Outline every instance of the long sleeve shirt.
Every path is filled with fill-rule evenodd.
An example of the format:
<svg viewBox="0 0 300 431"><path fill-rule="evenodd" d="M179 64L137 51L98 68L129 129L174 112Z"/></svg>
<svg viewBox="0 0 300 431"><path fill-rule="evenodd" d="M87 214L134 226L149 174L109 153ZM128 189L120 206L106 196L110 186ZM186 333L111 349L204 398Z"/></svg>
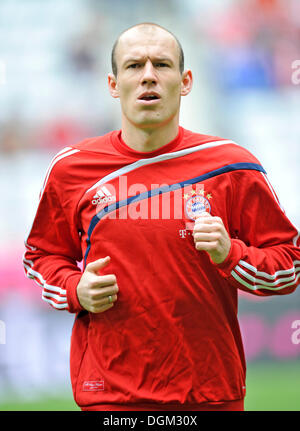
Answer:
<svg viewBox="0 0 300 431"><path fill-rule="evenodd" d="M113 409L117 406L136 410L143 407L186 408L216 403L235 402L244 398L246 367L242 340L237 315L237 297L238 289L260 296L292 294L299 282L300 260L299 233L284 212L261 164L249 151L230 140L194 133L180 127L177 138L153 152L137 152L122 142L121 131L114 131L103 136L87 139L58 153L49 166L41 192L39 206L25 245L24 266L26 274L40 285L43 299L56 309L76 313L71 342L71 378L75 400L82 409ZM112 261L100 274L115 274L119 288L118 299L113 308L101 313L89 313L82 309L76 291L82 272L78 264L81 260L84 268L90 262L109 255ZM231 250L223 263L214 264L206 251L196 251L192 233L195 218L202 211L221 217L231 239Z"/></svg>

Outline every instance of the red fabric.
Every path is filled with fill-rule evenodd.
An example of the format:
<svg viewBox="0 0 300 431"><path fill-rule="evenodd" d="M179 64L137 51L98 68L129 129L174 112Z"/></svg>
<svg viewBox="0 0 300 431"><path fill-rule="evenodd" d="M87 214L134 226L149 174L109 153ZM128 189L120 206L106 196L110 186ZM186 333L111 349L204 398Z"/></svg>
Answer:
<svg viewBox="0 0 300 431"><path fill-rule="evenodd" d="M181 127L175 139L161 147L155 150L147 152L142 152L134 150L126 145L122 138L121 131L117 134L112 135L112 142L114 146L117 150L123 154L136 158L136 159L141 158L149 158L157 156L164 153L170 152L175 150L177 146L181 141L183 136L183 130Z"/></svg>
<svg viewBox="0 0 300 431"><path fill-rule="evenodd" d="M239 400L235 401L215 403L206 403L195 405L159 405L132 405L101 405L91 406L87 408L82 408L83 411L244 411L244 400Z"/></svg>
<svg viewBox="0 0 300 431"><path fill-rule="evenodd" d="M237 316L237 289L260 296L291 293L297 287L300 256L298 232L281 209L257 159L244 148L216 137L201 135L180 128L177 138L164 148L167 152L156 151L151 156L126 148L120 140L120 132L116 131L104 136L86 140L62 152L55 157L47 173L37 213L29 236L26 242L25 267L26 274L37 281L43 290L43 299L56 309L77 313L72 333L71 352L71 378L75 400L81 408L105 405L171 404L188 406L223 401L236 401L244 398L246 368L242 341ZM119 290L118 299L113 308L99 314L83 313L75 289L82 273L76 262L86 259L86 263L109 255L112 259L102 274L116 274ZM212 215L221 217L232 240L231 252L222 264L215 265L206 253L195 250L192 234L193 220L189 217L203 204ZM189 186L170 189L166 192L149 194L153 190L165 190L166 185L177 185L181 182ZM131 199L140 195L145 198L137 201Z"/></svg>

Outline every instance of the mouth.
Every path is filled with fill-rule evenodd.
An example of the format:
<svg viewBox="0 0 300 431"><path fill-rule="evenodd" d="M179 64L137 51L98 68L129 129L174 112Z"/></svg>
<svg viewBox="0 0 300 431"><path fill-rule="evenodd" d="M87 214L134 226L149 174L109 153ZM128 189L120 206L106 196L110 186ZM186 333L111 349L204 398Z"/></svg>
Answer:
<svg viewBox="0 0 300 431"><path fill-rule="evenodd" d="M138 97L138 103L149 105L155 104L159 102L160 98L159 94L152 92L146 92L148 93L144 93Z"/></svg>

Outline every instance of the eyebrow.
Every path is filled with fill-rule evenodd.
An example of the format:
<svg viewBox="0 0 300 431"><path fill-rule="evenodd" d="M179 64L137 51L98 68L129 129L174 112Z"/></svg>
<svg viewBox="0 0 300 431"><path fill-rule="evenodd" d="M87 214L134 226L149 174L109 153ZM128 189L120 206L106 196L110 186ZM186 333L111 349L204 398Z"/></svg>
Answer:
<svg viewBox="0 0 300 431"><path fill-rule="evenodd" d="M145 61L145 57L134 57L127 59L123 64L123 66L125 66L129 63L133 62L138 62ZM168 62L172 64L174 64L174 62L172 60L172 59L166 57L162 58L158 57L156 57L151 60L151 61L156 63L157 62Z"/></svg>

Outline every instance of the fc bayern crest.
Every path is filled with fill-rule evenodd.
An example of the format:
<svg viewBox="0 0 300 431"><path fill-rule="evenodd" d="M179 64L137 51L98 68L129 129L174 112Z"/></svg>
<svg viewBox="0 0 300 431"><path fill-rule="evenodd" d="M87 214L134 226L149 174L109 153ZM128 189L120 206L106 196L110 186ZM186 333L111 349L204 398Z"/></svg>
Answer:
<svg viewBox="0 0 300 431"><path fill-rule="evenodd" d="M211 212L211 207L209 202L207 198L201 195L194 195L188 199L185 206L186 214L190 219L195 220L201 213L206 212Z"/></svg>

